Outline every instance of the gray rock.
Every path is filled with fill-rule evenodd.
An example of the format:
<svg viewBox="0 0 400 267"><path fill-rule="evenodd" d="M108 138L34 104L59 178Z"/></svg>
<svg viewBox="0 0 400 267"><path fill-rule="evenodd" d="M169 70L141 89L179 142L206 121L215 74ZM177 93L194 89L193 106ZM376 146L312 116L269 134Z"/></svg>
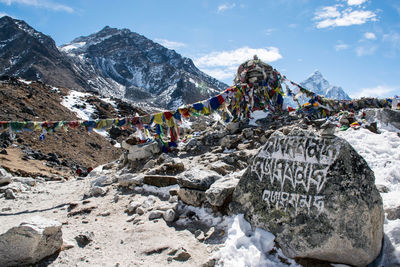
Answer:
<svg viewBox="0 0 400 267"><path fill-rule="evenodd" d="M5 185L6 185L12 182L12 176L4 169L0 167L0 186Z"/></svg>
<svg viewBox="0 0 400 267"><path fill-rule="evenodd" d="M157 142L152 142L147 144L131 145L125 141L123 141L121 145L123 149L127 150L126 159L132 161L137 161L139 160L151 158L152 156L161 152L160 148Z"/></svg>
<svg viewBox="0 0 400 267"><path fill-rule="evenodd" d="M217 180L221 178L221 176L215 172L213 171L209 171L197 169L192 169L182 173L177 176L177 181L180 187L184 187L185 188L202 190L204 191L208 189L211 185L213 183Z"/></svg>
<svg viewBox="0 0 400 267"><path fill-rule="evenodd" d="M117 180L117 178L113 175L101 175L94 180L91 183L92 186L97 186L102 187L110 185L116 182Z"/></svg>
<svg viewBox="0 0 400 267"><path fill-rule="evenodd" d="M18 182L31 186L36 186L37 182L36 180L30 177L15 177L11 180L13 180L13 182Z"/></svg>
<svg viewBox="0 0 400 267"><path fill-rule="evenodd" d="M201 206L201 205L205 200L205 191L197 190L196 189L180 188L178 191L178 195L181 200L185 203L189 205L196 206Z"/></svg>
<svg viewBox="0 0 400 267"><path fill-rule="evenodd" d="M141 205L139 202L133 201L134 202L130 202L128 206L128 212L130 213L135 212L137 208Z"/></svg>
<svg viewBox="0 0 400 267"><path fill-rule="evenodd" d="M167 210L163 213L163 217L166 222L173 222L176 218L177 217L176 213L173 209L169 209Z"/></svg>
<svg viewBox="0 0 400 267"><path fill-rule="evenodd" d="M163 211L155 210L156 211L151 211L148 216L148 219L151 220L162 218L164 214Z"/></svg>
<svg viewBox="0 0 400 267"><path fill-rule="evenodd" d="M53 254L60 249L63 243L62 236L61 223L40 217L34 217L22 223L18 226L10 229L0 236L0 266L18 266L36 263L42 259Z"/></svg>
<svg viewBox="0 0 400 267"><path fill-rule="evenodd" d="M369 121L373 121L377 120L381 122L382 124L387 125L389 124L395 127L400 130L400 110L386 109L367 109L364 111L366 115L365 118Z"/></svg>
<svg viewBox="0 0 400 267"><path fill-rule="evenodd" d="M253 129L249 128L246 128L242 130L242 135L247 139L249 139L253 137L254 136L254 132Z"/></svg>
<svg viewBox="0 0 400 267"><path fill-rule="evenodd" d="M75 237L75 239L79 247L83 248L85 247L92 242L94 237L94 233L92 232L86 232L81 234L80 234Z"/></svg>
<svg viewBox="0 0 400 267"><path fill-rule="evenodd" d="M376 186L377 188L380 193L387 193L391 190L386 186L381 184L377 184Z"/></svg>
<svg viewBox="0 0 400 267"><path fill-rule="evenodd" d="M90 190L89 195L94 197L98 197L106 195L107 192L108 191L103 188L98 186L93 186Z"/></svg>
<svg viewBox="0 0 400 267"><path fill-rule="evenodd" d="M396 208L393 208L385 209L385 211L387 215L387 219L390 220L395 220L400 218L400 206Z"/></svg>
<svg viewBox="0 0 400 267"><path fill-rule="evenodd" d="M144 175L142 174L133 174L127 173L129 174L124 174L118 177L118 183L120 187L139 186L143 184Z"/></svg>
<svg viewBox="0 0 400 267"><path fill-rule="evenodd" d="M143 215L145 212L145 210L141 207L137 207L136 209L136 213L139 215Z"/></svg>
<svg viewBox="0 0 400 267"><path fill-rule="evenodd" d="M271 136L242 177L233 194L233 200L229 208L235 213L244 213L247 220L251 222L253 226L264 228L274 234L277 242L286 256L293 258L308 258L359 266L365 266L374 260L381 250L383 234L383 223L384 217L381 197L375 185L374 174L365 161L345 140L335 137L328 139L322 138L311 131L293 130L287 137L277 131Z"/></svg>
<svg viewBox="0 0 400 267"><path fill-rule="evenodd" d="M187 249L181 248L176 252L176 253L174 257L173 258L174 260L179 261L186 261L192 256L185 250Z"/></svg>
<svg viewBox="0 0 400 267"><path fill-rule="evenodd" d="M321 132L320 132L322 137L324 137L329 138L334 136L336 128L337 128L336 125L328 120L323 124L321 126Z"/></svg>
<svg viewBox="0 0 400 267"><path fill-rule="evenodd" d="M12 189L8 188L7 190L6 188L4 195L6 199L16 199L16 197Z"/></svg>
<svg viewBox="0 0 400 267"><path fill-rule="evenodd" d="M155 167L156 163L157 162L153 159L151 160L150 160L142 167L145 169L150 169L154 167Z"/></svg>
<svg viewBox="0 0 400 267"><path fill-rule="evenodd" d="M162 187L166 187L172 185L177 184L177 179L175 176L165 175L145 175L143 181L144 184L153 185L153 186Z"/></svg>
<svg viewBox="0 0 400 267"><path fill-rule="evenodd" d="M212 163L209 168L214 171L221 175L225 175L234 170L235 169L234 166L227 164L224 162L218 161L213 163Z"/></svg>
<svg viewBox="0 0 400 267"><path fill-rule="evenodd" d="M223 148L232 149L237 147L238 145L242 140L243 136L239 135L228 135L221 139L221 147Z"/></svg>
<svg viewBox="0 0 400 267"><path fill-rule="evenodd" d="M205 196L207 200L211 205L216 206L221 206L225 203L227 199L231 198L233 192L239 181L239 179L237 179L230 177L225 177L218 180L210 186L210 188L205 192Z"/></svg>
<svg viewBox="0 0 400 267"><path fill-rule="evenodd" d="M227 131L231 134L237 133L239 130L239 122L231 122L227 124L226 127Z"/></svg>

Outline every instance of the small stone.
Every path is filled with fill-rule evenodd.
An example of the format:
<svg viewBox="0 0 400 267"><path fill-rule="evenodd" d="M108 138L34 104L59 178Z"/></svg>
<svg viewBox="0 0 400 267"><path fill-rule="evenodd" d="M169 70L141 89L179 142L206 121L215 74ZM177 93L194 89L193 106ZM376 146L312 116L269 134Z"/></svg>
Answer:
<svg viewBox="0 0 400 267"><path fill-rule="evenodd" d="M110 215L112 213L109 211L105 211L107 212L100 213L100 216L106 217Z"/></svg>
<svg viewBox="0 0 400 267"><path fill-rule="evenodd" d="M145 210L141 207L137 207L136 209L136 213L139 215L143 215L145 212Z"/></svg>
<svg viewBox="0 0 400 267"><path fill-rule="evenodd" d="M73 241L65 240L64 240L61 248L62 252L63 250L67 250L75 247L74 243L71 242Z"/></svg>
<svg viewBox="0 0 400 267"><path fill-rule="evenodd" d="M166 222L173 222L176 218L176 213L173 209L169 209L163 213L163 217Z"/></svg>
<svg viewBox="0 0 400 267"><path fill-rule="evenodd" d="M195 206L199 207L206 199L205 195L205 191L197 190L196 189L180 188L178 192L178 195L183 202L189 205Z"/></svg>
<svg viewBox="0 0 400 267"><path fill-rule="evenodd" d="M211 239L211 237L215 232L215 227L211 227L207 232L206 234L205 232L205 240L208 240L210 237Z"/></svg>
<svg viewBox="0 0 400 267"><path fill-rule="evenodd" d="M390 208L385 210L385 211L387 215L387 219L390 220L396 220L400 218L400 206L396 208Z"/></svg>
<svg viewBox="0 0 400 267"><path fill-rule="evenodd" d="M185 250L187 249L182 248L180 249L179 249L175 256L173 258L174 260L179 261L186 261L192 256Z"/></svg>
<svg viewBox="0 0 400 267"><path fill-rule="evenodd" d="M154 167L155 167L156 163L157 162L153 159L151 160L150 160L142 167L145 169L150 169Z"/></svg>
<svg viewBox="0 0 400 267"><path fill-rule="evenodd" d="M16 199L16 197L12 189L8 188L9 189L6 189L4 194L6 199Z"/></svg>
<svg viewBox="0 0 400 267"><path fill-rule="evenodd" d="M104 196L107 192L104 188L97 186L93 186L90 191L89 194L94 197L97 197Z"/></svg>
<svg viewBox="0 0 400 267"><path fill-rule="evenodd" d="M379 184L376 185L376 186L379 192L382 193L388 193L390 190L387 186Z"/></svg>
<svg viewBox="0 0 400 267"><path fill-rule="evenodd" d="M149 214L148 219L151 220L158 219L162 217L163 217L163 212L161 211L155 210L157 211L151 211Z"/></svg>
<svg viewBox="0 0 400 267"><path fill-rule="evenodd" d="M75 241L76 240L79 247L83 248L93 241L94 235L94 233L92 232L87 232L82 234L81 234L75 237Z"/></svg>
<svg viewBox="0 0 400 267"><path fill-rule="evenodd" d="M128 220L125 221L128 222L133 222L136 218L137 220L138 215L136 214L132 215Z"/></svg>
<svg viewBox="0 0 400 267"><path fill-rule="evenodd" d="M202 241L206 240L205 239L205 237L204 232L199 229L198 228L195 232L195 236L197 240Z"/></svg>
<svg viewBox="0 0 400 267"><path fill-rule="evenodd" d="M130 203L129 202L128 208L128 212L131 213L135 212L135 211L141 204L138 202L134 201Z"/></svg>
<svg viewBox="0 0 400 267"><path fill-rule="evenodd" d="M176 188L172 188L169 190L169 194L172 196L177 196L178 192L178 189Z"/></svg>

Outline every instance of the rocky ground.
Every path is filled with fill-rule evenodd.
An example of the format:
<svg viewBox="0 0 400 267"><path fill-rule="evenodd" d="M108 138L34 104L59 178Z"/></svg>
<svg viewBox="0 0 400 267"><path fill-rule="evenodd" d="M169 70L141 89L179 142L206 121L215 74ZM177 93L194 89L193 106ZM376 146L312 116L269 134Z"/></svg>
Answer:
<svg viewBox="0 0 400 267"><path fill-rule="evenodd" d="M213 121L203 120L192 125L188 138L183 138L180 146L167 154L155 154L149 158L130 162L125 157L97 168L86 177L73 177L57 181L39 178L11 178L12 183L0 187L1 224L0 229L1 233L27 219L37 215L62 223L64 245L59 253L43 260L34 266L215 266L215 251L223 247L227 237L228 226L230 219L227 215L227 205L233 190L251 159L276 127L283 131L290 131L290 127L280 127L286 122L276 119L266 122L271 130L266 131L261 128L235 124L223 125L218 123L209 128ZM283 256L277 256L274 249L269 256L277 260L276 266L296 265ZM327 263L303 261L301 266L331 266ZM8 155L13 155L12 148L7 148Z"/></svg>

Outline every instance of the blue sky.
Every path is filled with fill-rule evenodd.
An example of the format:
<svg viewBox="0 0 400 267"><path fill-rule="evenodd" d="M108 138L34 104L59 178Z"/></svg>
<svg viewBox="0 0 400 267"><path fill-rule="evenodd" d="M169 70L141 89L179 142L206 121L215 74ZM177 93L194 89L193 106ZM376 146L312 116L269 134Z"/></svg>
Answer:
<svg viewBox="0 0 400 267"><path fill-rule="evenodd" d="M162 44L193 60L200 69L230 85L238 65L255 54L294 81L300 82L309 76L317 68L331 84L341 86L351 97L370 96L386 97L400 94L400 0L263 0L232 1L204 0L153 0L116 0L112 1L100 0L0 0L0 15L9 15L15 18L24 20L37 30L51 36L59 46L66 43L77 37L97 32L107 25L119 28L127 28Z"/></svg>

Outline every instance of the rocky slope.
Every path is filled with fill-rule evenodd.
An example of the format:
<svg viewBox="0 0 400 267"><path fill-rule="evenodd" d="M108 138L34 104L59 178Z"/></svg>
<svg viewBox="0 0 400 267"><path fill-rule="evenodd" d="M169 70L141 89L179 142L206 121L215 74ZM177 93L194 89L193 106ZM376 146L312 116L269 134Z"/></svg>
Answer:
<svg viewBox="0 0 400 267"><path fill-rule="evenodd" d="M78 73L74 71L74 64L72 60L64 56L58 49L52 38L37 31L21 20L14 19L4 15L0 20L0 74L21 77L28 80L40 80L48 84L69 88L75 88L83 90L86 86L84 78Z"/></svg>
<svg viewBox="0 0 400 267"><path fill-rule="evenodd" d="M79 37L58 49L51 37L38 32L23 21L4 16L0 20L0 56L0 74L20 77L31 80L40 80L52 85L88 91L94 91L106 96L113 96L133 101L142 101L166 108L175 107L185 103L191 103L205 99L225 89L228 86L205 74L195 67L191 59L183 57L172 50L166 48L142 36L127 29L119 29L107 27L96 33L86 36Z"/></svg>
<svg viewBox="0 0 400 267"><path fill-rule="evenodd" d="M46 134L44 140L40 140L41 132L10 132L6 130L0 130L0 152L1 166L5 168L12 173L24 176L32 176L51 177L57 179L61 177L67 178L78 169L84 170L120 158L121 149L113 146L117 141L121 141L124 135L129 135L133 130L115 131L112 136L118 140L107 139L96 133L88 133L81 127L78 129L65 132L61 130ZM3 76L0 83L0 121L26 121L47 121L50 117L52 121L63 120L78 120L77 115L68 108L61 104L64 99L70 93L68 89L51 87L39 82L29 82ZM94 95L87 95L82 101L82 105L91 105L93 109L93 119L106 117L111 118L130 115L135 113L144 114L142 110L132 107L126 103L116 100L115 107Z"/></svg>

